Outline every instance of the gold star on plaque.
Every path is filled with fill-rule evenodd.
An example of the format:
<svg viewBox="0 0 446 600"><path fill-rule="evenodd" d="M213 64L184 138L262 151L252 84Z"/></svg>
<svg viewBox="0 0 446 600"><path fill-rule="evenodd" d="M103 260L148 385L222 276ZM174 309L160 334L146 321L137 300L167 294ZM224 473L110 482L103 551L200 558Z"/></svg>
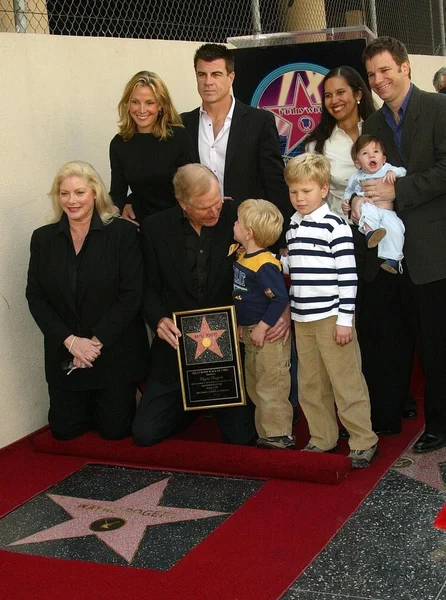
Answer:
<svg viewBox="0 0 446 600"><path fill-rule="evenodd" d="M209 350L221 357L224 357L216 341L225 331L224 329L218 330L211 330L207 322L205 317L203 317L200 331L195 333L187 333L187 336L194 340L197 344L195 359L199 357L205 350Z"/></svg>

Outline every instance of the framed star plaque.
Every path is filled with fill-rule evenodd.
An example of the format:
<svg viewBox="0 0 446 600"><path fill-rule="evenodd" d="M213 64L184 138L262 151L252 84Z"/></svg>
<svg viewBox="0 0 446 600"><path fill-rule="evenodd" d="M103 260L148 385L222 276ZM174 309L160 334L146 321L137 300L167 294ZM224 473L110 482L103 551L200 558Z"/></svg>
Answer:
<svg viewBox="0 0 446 600"><path fill-rule="evenodd" d="M178 356L184 411L197 410L205 408L218 408L245 405L246 400L234 305L216 308L179 312L173 314L174 322L182 334L179 338Z"/></svg>

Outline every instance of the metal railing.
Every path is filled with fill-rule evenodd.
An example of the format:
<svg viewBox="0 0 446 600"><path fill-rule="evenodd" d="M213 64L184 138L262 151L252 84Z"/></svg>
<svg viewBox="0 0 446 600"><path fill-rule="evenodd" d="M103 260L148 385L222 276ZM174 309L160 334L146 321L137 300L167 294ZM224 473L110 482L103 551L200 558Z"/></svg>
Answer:
<svg viewBox="0 0 446 600"><path fill-rule="evenodd" d="M364 25L377 35L392 35L405 43L411 54L446 55L445 32L445 13L444 0L198 0L190 1L176 0L0 0L0 30L21 33L42 33L62 35L120 37L131 38L225 42L228 38L255 34L315 30Z"/></svg>

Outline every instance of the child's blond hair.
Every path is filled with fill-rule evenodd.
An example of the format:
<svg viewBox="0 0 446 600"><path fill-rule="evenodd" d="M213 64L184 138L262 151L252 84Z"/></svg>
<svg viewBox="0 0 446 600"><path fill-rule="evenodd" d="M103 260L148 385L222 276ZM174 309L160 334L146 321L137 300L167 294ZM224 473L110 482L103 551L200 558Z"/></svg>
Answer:
<svg viewBox="0 0 446 600"><path fill-rule="evenodd" d="M283 223L283 216L275 205L268 201L261 199L248 199L241 203L238 209L238 218L244 228L252 230L255 243L260 247L265 248L274 244L278 239L282 231Z"/></svg>
<svg viewBox="0 0 446 600"><path fill-rule="evenodd" d="M288 185L301 181L308 180L314 180L321 188L330 183L330 164L328 160L324 155L315 153L305 153L290 159L285 167L284 174L285 179Z"/></svg>

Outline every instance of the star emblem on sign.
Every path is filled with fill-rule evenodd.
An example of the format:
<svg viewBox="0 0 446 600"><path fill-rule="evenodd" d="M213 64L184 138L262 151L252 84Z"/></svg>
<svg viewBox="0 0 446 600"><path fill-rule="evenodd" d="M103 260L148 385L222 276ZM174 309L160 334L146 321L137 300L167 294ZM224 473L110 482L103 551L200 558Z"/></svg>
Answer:
<svg viewBox="0 0 446 600"><path fill-rule="evenodd" d="M219 356L224 357L217 343L217 339L226 331L225 329L211 330L205 318L203 316L200 331L193 333L187 333L186 335L197 343L197 346L195 355L195 359L207 350L213 352Z"/></svg>
<svg viewBox="0 0 446 600"><path fill-rule="evenodd" d="M10 546L43 542L52 540L74 538L94 535L129 563L131 563L138 549L147 527L171 523L209 518L228 514L222 512L165 506L158 505L170 478L166 478L131 494L122 497L114 501L106 501L51 494L47 494L48 498L63 508L72 518L67 521L11 543Z"/></svg>
<svg viewBox="0 0 446 600"><path fill-rule="evenodd" d="M269 110L280 119L289 125L289 133L287 137L286 148L286 154L290 153L295 147L299 145L302 141L314 128L319 123L321 112L321 105L313 103L308 93L301 75L297 74L295 84L294 95L291 104L278 106L264 106L263 108Z"/></svg>

